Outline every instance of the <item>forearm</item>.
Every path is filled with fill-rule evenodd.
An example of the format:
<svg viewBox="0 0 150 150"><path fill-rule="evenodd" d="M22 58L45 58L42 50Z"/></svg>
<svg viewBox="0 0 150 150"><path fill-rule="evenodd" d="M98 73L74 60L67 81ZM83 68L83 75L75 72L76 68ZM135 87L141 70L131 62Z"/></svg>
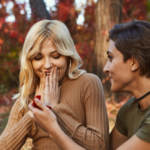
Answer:
<svg viewBox="0 0 150 150"><path fill-rule="evenodd" d="M105 150L105 140L103 136L105 134L105 130L104 133L100 133L100 131L99 130L95 130L91 128L86 127L82 125L78 122L75 120L71 118L61 118L57 116L57 118L59 121L60 126L64 129L64 131L70 135L75 141L76 142L79 144L84 146L84 148L91 150L99 150L101 147L101 150Z"/></svg>
<svg viewBox="0 0 150 150"><path fill-rule="evenodd" d="M110 149L112 150L116 150L117 148L128 140L128 138L119 132L116 127L112 130L112 131L110 135Z"/></svg>
<svg viewBox="0 0 150 150"><path fill-rule="evenodd" d="M76 143L69 137L68 137L58 125L54 126L56 127L56 130L51 131L53 132L49 131L50 136L54 137L53 138L56 142L61 148L63 150L85 150L84 148L80 146Z"/></svg>
<svg viewBox="0 0 150 150"><path fill-rule="evenodd" d="M30 130L32 125L32 121L29 115L27 113L21 120L10 129L6 130L5 131L0 137L0 149L15 150L19 150L24 143L28 133L29 133Z"/></svg>

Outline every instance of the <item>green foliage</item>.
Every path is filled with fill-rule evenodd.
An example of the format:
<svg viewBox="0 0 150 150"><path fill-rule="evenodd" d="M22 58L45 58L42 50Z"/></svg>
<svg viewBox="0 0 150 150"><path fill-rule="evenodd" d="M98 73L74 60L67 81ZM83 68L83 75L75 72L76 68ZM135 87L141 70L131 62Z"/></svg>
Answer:
<svg viewBox="0 0 150 150"><path fill-rule="evenodd" d="M147 18L150 22L150 0L147 0Z"/></svg>
<svg viewBox="0 0 150 150"><path fill-rule="evenodd" d="M0 114L0 120L1 118L0 125L0 135L1 133L4 129L8 121L9 112L5 112L7 113Z"/></svg>
<svg viewBox="0 0 150 150"><path fill-rule="evenodd" d="M2 94L8 92L8 88L4 85L6 84L0 84L0 94Z"/></svg>

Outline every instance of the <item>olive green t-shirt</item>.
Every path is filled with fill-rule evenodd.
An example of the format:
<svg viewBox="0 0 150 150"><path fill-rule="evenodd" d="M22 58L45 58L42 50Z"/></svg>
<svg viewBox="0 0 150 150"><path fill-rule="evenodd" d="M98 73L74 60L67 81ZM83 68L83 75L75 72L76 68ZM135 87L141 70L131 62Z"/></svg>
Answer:
<svg viewBox="0 0 150 150"><path fill-rule="evenodd" d="M120 133L121 133L127 137L129 138L133 135L135 135L141 139L147 142L150 142L150 108L149 106L146 110L142 111L139 106L135 99L136 98L131 98L119 111L117 116L116 123L116 127Z"/></svg>

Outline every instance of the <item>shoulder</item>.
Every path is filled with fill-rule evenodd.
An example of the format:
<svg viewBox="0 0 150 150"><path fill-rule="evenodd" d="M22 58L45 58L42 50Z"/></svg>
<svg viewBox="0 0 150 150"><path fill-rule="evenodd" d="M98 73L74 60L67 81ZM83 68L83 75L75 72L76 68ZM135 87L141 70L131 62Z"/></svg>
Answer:
<svg viewBox="0 0 150 150"><path fill-rule="evenodd" d="M150 142L150 110L148 110L146 114L145 112L144 119L144 121L142 123L140 127L136 133L136 137L137 136L141 139L147 142Z"/></svg>
<svg viewBox="0 0 150 150"><path fill-rule="evenodd" d="M18 98L15 100L14 101L13 107L17 108L17 109L21 107L21 103L20 98Z"/></svg>
<svg viewBox="0 0 150 150"><path fill-rule="evenodd" d="M82 83L83 82L87 84L92 83L97 83L101 84L101 82L100 78L96 75L92 73L85 73L79 77L79 79Z"/></svg>
<svg viewBox="0 0 150 150"><path fill-rule="evenodd" d="M131 97L120 109L118 112L117 116L117 120L122 120L123 122L126 121L126 120L128 116L129 114L130 116L130 112L133 111L135 103L134 102L135 98L133 97Z"/></svg>
<svg viewBox="0 0 150 150"><path fill-rule="evenodd" d="M85 90L86 89L91 89L89 90L93 89L91 88L99 90L103 89L102 83L99 77L96 75L92 73L84 73L80 78L79 80L80 84L84 85Z"/></svg>
<svg viewBox="0 0 150 150"><path fill-rule="evenodd" d="M25 115L24 114L24 110L21 103L20 98L19 98L16 100L15 101L12 107L10 114L19 114L21 116Z"/></svg>
<svg viewBox="0 0 150 150"><path fill-rule="evenodd" d="M98 94L104 93L103 86L99 77L96 75L92 73L84 73L80 78L78 82L79 82L79 85L80 83L82 88L81 90L85 93L90 93L88 94L93 93L95 93L93 94L98 93L100 93Z"/></svg>
<svg viewBox="0 0 150 150"><path fill-rule="evenodd" d="M120 109L118 113L116 118L116 122L115 125L117 130L122 134L126 136L127 136L127 127L128 117L130 116L130 112L131 112L133 107L131 106L134 106L134 101L135 97L134 99L133 97L129 99Z"/></svg>
<svg viewBox="0 0 150 150"><path fill-rule="evenodd" d="M132 107L133 104L134 106L134 102L135 98L133 97L129 99L120 109L118 113L118 115L123 114L127 111Z"/></svg>
<svg viewBox="0 0 150 150"><path fill-rule="evenodd" d="M82 73L81 78L92 79L99 79L99 78L96 74L92 73L87 73L87 72L83 74Z"/></svg>

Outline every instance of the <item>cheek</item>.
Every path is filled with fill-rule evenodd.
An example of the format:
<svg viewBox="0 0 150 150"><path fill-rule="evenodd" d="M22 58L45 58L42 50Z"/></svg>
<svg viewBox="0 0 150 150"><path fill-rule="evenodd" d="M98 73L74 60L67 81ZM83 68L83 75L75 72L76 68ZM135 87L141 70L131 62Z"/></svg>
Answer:
<svg viewBox="0 0 150 150"><path fill-rule="evenodd" d="M33 70L37 70L38 68L38 64L37 66L34 62L32 65L33 66Z"/></svg>
<svg viewBox="0 0 150 150"><path fill-rule="evenodd" d="M115 60L111 63L110 67L110 71L115 72L113 73L117 72L115 73L120 74L120 72L123 73L122 71L124 70L124 66L123 66L122 62L121 62L117 59L113 59Z"/></svg>
<svg viewBox="0 0 150 150"><path fill-rule="evenodd" d="M33 70L36 74L38 74L38 70L39 71L41 67L41 63L37 62L34 62L33 60L32 64Z"/></svg>
<svg viewBox="0 0 150 150"><path fill-rule="evenodd" d="M117 88L122 89L122 87L124 87L130 83L131 82L133 77L130 71L122 65L120 68L118 68L113 72L112 77L112 82L111 80L112 86Z"/></svg>
<svg viewBox="0 0 150 150"><path fill-rule="evenodd" d="M60 71L60 73L66 72L67 67L67 63L64 63L62 64L58 67Z"/></svg>
<svg viewBox="0 0 150 150"><path fill-rule="evenodd" d="M65 73L67 69L67 62L65 61L62 62L56 65L58 68L58 70L59 76L63 76Z"/></svg>

